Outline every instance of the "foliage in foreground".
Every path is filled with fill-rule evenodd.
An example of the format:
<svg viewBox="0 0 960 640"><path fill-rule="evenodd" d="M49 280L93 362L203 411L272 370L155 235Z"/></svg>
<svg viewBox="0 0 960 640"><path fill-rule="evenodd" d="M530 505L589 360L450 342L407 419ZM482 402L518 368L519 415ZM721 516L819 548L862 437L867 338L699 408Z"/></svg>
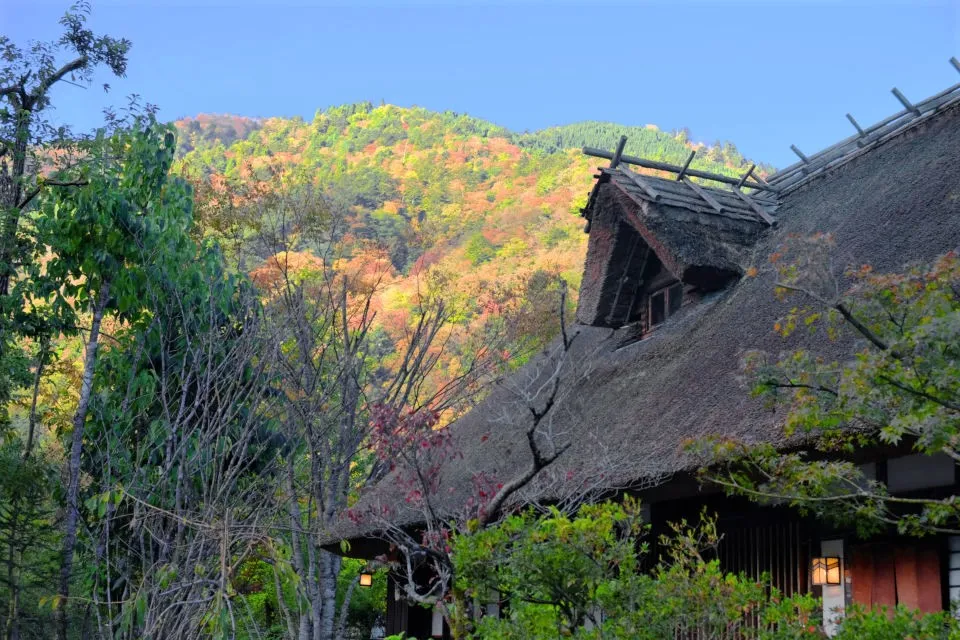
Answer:
<svg viewBox="0 0 960 640"><path fill-rule="evenodd" d="M765 575L758 580L724 571L710 555L720 541L713 519L704 515L696 526L681 522L659 540L659 553L651 572L639 570L651 553L638 503L628 498L623 502L584 506L574 518L553 509L542 515L531 510L510 517L497 526L453 540L460 585L476 604L498 599L504 612L501 618L476 615L480 608L456 613L469 619L471 637L499 640L557 638L658 640L677 637L718 638L753 638L759 640L812 640L826 637L820 622L821 602L809 594L784 596ZM960 624L947 613L924 615L904 609L867 611L855 607L851 609L836 638L879 640L890 638L955 638L960 634Z"/></svg>
<svg viewBox="0 0 960 640"><path fill-rule="evenodd" d="M786 435L814 441L818 459L801 453L782 453L769 444L751 445L725 440L707 443L716 464L704 474L733 493L762 502L779 501L842 524L856 526L863 535L890 528L911 536L960 531L960 501L953 495L942 498L912 498L892 494L882 482L865 476L859 466L842 458L857 449L907 446L926 457L943 456L960 461L960 257L953 251L927 264L914 264L897 273L877 274L867 265L836 273L832 265L834 250L832 238L820 235L808 238L793 238L772 257L777 273L777 294L801 298L806 307L795 306L773 328L785 338L805 330L814 335L814 347L794 350L777 359L759 351L748 354L744 365L754 384L753 393L787 409Z"/></svg>

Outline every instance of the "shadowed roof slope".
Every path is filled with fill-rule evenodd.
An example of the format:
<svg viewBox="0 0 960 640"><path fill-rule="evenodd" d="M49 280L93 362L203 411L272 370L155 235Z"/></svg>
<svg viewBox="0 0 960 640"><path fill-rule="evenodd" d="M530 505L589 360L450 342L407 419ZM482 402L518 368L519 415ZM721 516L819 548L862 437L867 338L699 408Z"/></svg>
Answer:
<svg viewBox="0 0 960 640"><path fill-rule="evenodd" d="M574 477L585 470L607 465L609 487L648 486L692 465L681 451L684 439L714 434L779 442L783 416L750 396L740 380L740 362L746 350L761 349L775 353L803 346L811 338L799 331L786 341L771 329L788 308L773 296L773 275L762 270L758 277L745 278L683 310L646 339L617 350L617 329L577 326L572 360L578 363L565 376L549 428L570 438L572 445L556 462L558 477ZM876 271L894 270L911 261L927 260L960 246L960 103L954 103L892 136L784 194L776 211L777 225L761 232L751 252L739 258L760 266L788 234L833 233L839 264L871 264ZM535 378L542 361L535 360L492 391L479 406L451 427L465 458L446 469L440 507L460 504L471 490L471 475L479 471L506 480L530 463L522 437L531 415L516 393L517 386ZM395 503L397 497L388 480L362 499L365 504ZM331 540L374 534L366 525L346 521L331 534ZM599 185L599 198L620 188L617 180ZM413 522L417 513L397 513L398 522Z"/></svg>

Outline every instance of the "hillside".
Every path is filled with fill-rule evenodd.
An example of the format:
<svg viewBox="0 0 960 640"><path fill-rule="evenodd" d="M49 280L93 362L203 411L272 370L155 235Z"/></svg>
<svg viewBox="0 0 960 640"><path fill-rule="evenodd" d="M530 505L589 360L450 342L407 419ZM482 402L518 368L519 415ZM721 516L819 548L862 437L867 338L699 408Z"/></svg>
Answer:
<svg viewBox="0 0 960 640"><path fill-rule="evenodd" d="M672 134L651 127L624 127L607 123L589 122L517 135L489 122L461 114L362 102L318 111L312 120L271 118L256 120L225 116L204 116L176 122L181 134L182 170L195 178L251 193L308 184L325 193L332 206L345 213L350 226L345 237L353 248L351 258L362 260L372 247L381 248L389 259L389 286L379 302L399 326L424 278L442 287L444 296L456 305L458 322L468 326L510 306L526 306L526 317L518 319L518 341L539 344L551 334L556 323L550 320L551 299L542 299L547 285L559 275L567 281L573 298L578 288L586 241L579 215L599 160L582 155L582 145L612 148L621 134L628 135L627 153L681 164L693 147L701 151L693 166L734 176L749 165L732 144L710 146L689 141L686 130ZM208 223L211 234L225 234L222 220ZM269 258L262 248L254 260Z"/></svg>

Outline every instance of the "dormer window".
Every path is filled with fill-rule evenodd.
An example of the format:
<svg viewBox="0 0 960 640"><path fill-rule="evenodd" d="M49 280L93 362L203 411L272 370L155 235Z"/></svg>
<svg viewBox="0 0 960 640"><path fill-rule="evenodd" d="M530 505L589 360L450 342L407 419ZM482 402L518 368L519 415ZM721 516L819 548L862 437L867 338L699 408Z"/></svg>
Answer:
<svg viewBox="0 0 960 640"><path fill-rule="evenodd" d="M683 297L683 284L678 282L651 293L649 297L649 327L652 328L661 324L669 317L676 313L681 308Z"/></svg>

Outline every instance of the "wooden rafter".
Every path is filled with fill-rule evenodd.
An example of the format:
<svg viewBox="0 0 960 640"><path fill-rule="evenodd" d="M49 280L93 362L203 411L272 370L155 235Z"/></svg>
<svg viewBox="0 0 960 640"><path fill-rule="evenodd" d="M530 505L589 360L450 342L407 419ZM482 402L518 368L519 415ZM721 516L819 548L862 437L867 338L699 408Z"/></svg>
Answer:
<svg viewBox="0 0 960 640"><path fill-rule="evenodd" d="M624 285L628 279L628 275L630 268L637 246L640 241L640 235L634 231L634 238L629 255L626 261L619 281L617 290L614 299L607 317L607 323L612 324L617 306L618 306Z"/></svg>
<svg viewBox="0 0 960 640"><path fill-rule="evenodd" d="M704 189L687 178L683 178L682 180L685 185L689 188L698 196L706 202L718 213L723 213L724 209L715 198L714 198Z"/></svg>
<svg viewBox="0 0 960 640"><path fill-rule="evenodd" d="M774 225L776 221L771 215L746 194L738 189L734 189L733 192L737 194L741 199L751 207L755 213L769 225Z"/></svg>
<svg viewBox="0 0 960 640"><path fill-rule="evenodd" d="M628 169L621 169L621 172L628 177L648 195L652 199L659 202L662 198L661 194L656 191L642 176Z"/></svg>

